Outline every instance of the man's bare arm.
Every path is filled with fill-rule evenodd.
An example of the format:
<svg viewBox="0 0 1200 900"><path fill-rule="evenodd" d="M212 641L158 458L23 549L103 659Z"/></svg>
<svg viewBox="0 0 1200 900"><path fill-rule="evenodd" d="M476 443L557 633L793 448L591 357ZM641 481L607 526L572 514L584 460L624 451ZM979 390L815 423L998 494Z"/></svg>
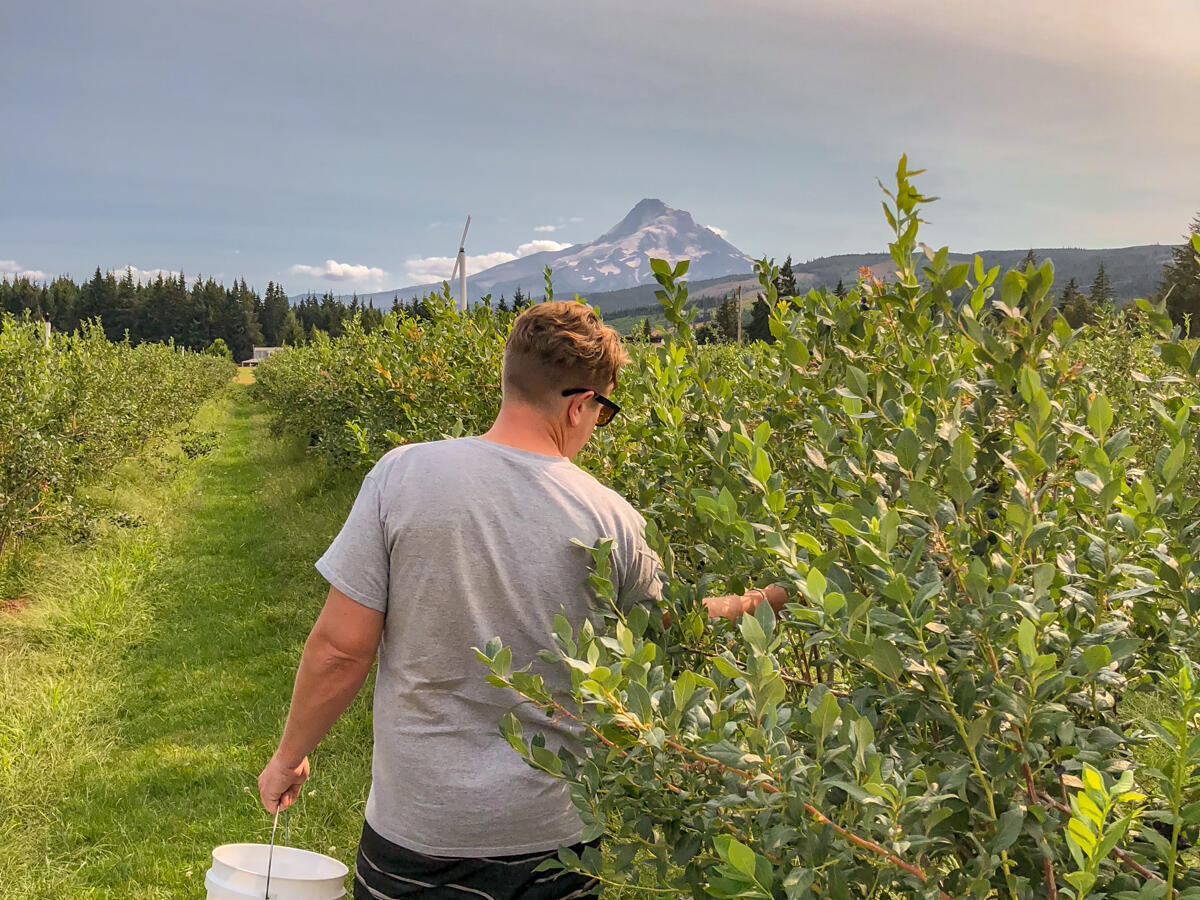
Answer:
<svg viewBox="0 0 1200 900"><path fill-rule="evenodd" d="M773 584L763 588L754 588L741 595L731 595L705 598L704 602L710 618L725 618L735 623L744 613L753 613L760 603L767 601L776 614L788 601L788 595L780 586Z"/></svg>
<svg viewBox="0 0 1200 900"><path fill-rule="evenodd" d="M782 587L773 584L763 588L754 588L741 595L728 595L704 598L704 602L709 618L723 618L735 623L746 612L753 613L761 602L766 600L777 615L790 598ZM662 625L667 628L672 622L671 613L667 612L662 614Z"/></svg>
<svg viewBox="0 0 1200 900"><path fill-rule="evenodd" d="M332 586L324 607L306 642L297 674L287 721L279 747L259 778L260 796L268 812L291 805L308 773L307 756L354 700L364 683L376 656L383 626L384 614L361 605Z"/></svg>

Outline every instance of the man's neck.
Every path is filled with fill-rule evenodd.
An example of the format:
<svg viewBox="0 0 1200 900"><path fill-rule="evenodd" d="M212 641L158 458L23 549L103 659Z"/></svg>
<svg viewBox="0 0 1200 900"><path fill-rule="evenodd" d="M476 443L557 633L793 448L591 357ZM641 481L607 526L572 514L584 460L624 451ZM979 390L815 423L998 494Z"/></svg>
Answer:
<svg viewBox="0 0 1200 900"><path fill-rule="evenodd" d="M563 448L543 417L535 410L523 406L507 404L502 407L492 427L480 437L484 440L526 451L544 455L564 457Z"/></svg>

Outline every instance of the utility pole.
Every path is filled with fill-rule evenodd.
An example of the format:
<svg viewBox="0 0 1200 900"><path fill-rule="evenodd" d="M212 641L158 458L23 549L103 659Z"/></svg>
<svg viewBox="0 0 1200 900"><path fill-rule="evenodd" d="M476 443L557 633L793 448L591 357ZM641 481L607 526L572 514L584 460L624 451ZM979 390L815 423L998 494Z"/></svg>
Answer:
<svg viewBox="0 0 1200 900"><path fill-rule="evenodd" d="M742 308L742 289L740 284L737 289L737 343L740 347L742 343L742 331L743 327L742 322L743 311Z"/></svg>

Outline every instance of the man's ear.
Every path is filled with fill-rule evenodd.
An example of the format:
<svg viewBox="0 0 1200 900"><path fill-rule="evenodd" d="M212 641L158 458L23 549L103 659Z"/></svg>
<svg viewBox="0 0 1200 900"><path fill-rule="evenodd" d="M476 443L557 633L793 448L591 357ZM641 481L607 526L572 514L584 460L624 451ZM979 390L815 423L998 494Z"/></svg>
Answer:
<svg viewBox="0 0 1200 900"><path fill-rule="evenodd" d="M568 420L571 426L575 426L579 425L583 415L583 405L591 396L590 392L583 393L571 396L567 411L568 416Z"/></svg>

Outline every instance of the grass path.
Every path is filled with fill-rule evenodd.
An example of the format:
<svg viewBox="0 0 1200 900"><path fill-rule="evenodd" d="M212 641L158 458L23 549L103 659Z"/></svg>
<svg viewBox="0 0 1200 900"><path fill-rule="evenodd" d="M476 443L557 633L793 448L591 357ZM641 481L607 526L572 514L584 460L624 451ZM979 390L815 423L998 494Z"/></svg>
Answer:
<svg viewBox="0 0 1200 900"><path fill-rule="evenodd" d="M0 577L0 597L26 597L26 609L0 613L0 894L6 898L203 898L203 880L212 847L230 841L267 839L271 820L258 804L255 780L281 729L299 652L326 590L312 563L332 538L353 498L356 482L328 474L298 446L268 438L264 414L251 403L246 386L232 384L226 396L203 410L195 425L221 434L217 450L193 461L163 449L125 465L90 500L109 509L112 522L80 546L54 536L25 549ZM362 697L313 756L314 776L292 818L292 842L351 862L369 777L370 732L367 706Z"/></svg>

